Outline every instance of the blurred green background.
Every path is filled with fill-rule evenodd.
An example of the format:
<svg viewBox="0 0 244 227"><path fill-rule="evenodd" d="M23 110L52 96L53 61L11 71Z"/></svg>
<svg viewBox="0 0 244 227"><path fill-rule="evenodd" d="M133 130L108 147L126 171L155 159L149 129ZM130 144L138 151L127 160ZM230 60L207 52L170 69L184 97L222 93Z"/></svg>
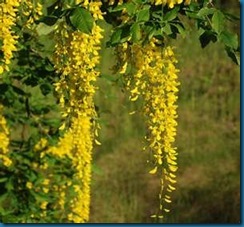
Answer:
<svg viewBox="0 0 244 227"><path fill-rule="evenodd" d="M190 33L186 38L177 39L173 44L179 61L178 67L180 70L179 79L181 83L178 103L179 109L177 145L179 154L178 159L179 166L177 190L173 195L172 210L164 220L165 223L240 223L240 70L226 54L222 45L218 44L211 44L202 50L193 27ZM94 154L94 166L93 170L90 223L150 223L154 221L149 216L155 212L158 206L157 198L159 190L159 183L157 178L148 174L147 153L142 151L145 126L139 114L129 115L129 112L136 108L140 108L140 104L135 104L128 101L128 94L117 87L115 83L99 79L100 89L95 99L100 109L101 125L100 140L103 146L96 146ZM113 65L113 51L103 51L102 70L104 74L112 74L110 69ZM230 1L218 1L220 6L235 14L240 14L239 1L234 0ZM239 24L233 28L239 33Z"/></svg>

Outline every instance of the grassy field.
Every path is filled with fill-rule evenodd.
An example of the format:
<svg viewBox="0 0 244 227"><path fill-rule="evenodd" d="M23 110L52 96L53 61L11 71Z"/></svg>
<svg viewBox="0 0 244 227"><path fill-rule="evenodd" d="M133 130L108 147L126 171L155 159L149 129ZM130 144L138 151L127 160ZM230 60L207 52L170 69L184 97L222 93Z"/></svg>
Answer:
<svg viewBox="0 0 244 227"><path fill-rule="evenodd" d="M170 223L239 223L240 219L240 76L239 68L228 58L221 45L213 44L202 50L193 30L186 39L181 39L174 43L179 61L178 67L181 71L179 77L181 84L178 103L179 109L177 145L179 153L178 189L173 196L172 211L163 222ZM103 145L96 148L94 155L94 170L93 174L91 214L90 223L151 223L150 214L154 212L158 205L157 198L159 187L157 179L149 175L146 161L148 157L142 150L142 143L145 130L142 119L137 115L127 114L136 107L128 101L128 96L113 83L100 80L100 92L97 97L97 102L100 107L102 132L100 139ZM109 68L113 61L110 52L105 52L103 58L104 73L110 73L104 69Z"/></svg>

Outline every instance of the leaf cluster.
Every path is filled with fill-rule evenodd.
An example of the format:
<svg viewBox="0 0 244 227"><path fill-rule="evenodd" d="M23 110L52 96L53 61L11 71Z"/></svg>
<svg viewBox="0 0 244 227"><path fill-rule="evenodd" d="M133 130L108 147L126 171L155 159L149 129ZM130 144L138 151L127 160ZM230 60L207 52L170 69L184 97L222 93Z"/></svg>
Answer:
<svg viewBox="0 0 244 227"><path fill-rule="evenodd" d="M236 64L239 64L239 46L238 35L232 31L227 25L227 22L235 23L238 22L239 18L217 8L212 2L205 0L206 1L193 2L189 5L180 4L171 9L167 5L163 6L156 6L147 1L140 0L136 0L118 5L107 6L105 17L106 21L113 26L113 32L107 46L114 46L124 42L145 44L153 37L159 40L163 44L172 39L176 39L178 35L186 37L193 22L197 30L202 49L212 42L222 42L228 55Z"/></svg>

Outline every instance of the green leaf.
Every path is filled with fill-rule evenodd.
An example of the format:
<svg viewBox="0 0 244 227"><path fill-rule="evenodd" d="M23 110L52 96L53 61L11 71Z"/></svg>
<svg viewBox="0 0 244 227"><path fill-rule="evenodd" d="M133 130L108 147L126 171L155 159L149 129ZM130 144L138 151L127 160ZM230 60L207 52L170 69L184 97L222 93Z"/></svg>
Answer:
<svg viewBox="0 0 244 227"><path fill-rule="evenodd" d="M13 85L10 86L14 89L12 90L19 95L23 96L27 95L23 90Z"/></svg>
<svg viewBox="0 0 244 227"><path fill-rule="evenodd" d="M163 28L163 32L168 35L172 34L172 32L170 24L167 23Z"/></svg>
<svg viewBox="0 0 244 227"><path fill-rule="evenodd" d="M85 33L90 34L92 30L94 22L94 20L90 12L87 10L83 8L76 8L72 13L70 17L70 21L73 26L79 30Z"/></svg>
<svg viewBox="0 0 244 227"><path fill-rule="evenodd" d="M111 12L117 12L122 11L125 7L125 5L123 4L121 5L119 5L113 8L109 8L108 11Z"/></svg>
<svg viewBox="0 0 244 227"><path fill-rule="evenodd" d="M110 41L111 45L114 45L120 42L122 31L122 29L120 28L116 30L115 30L112 35Z"/></svg>
<svg viewBox="0 0 244 227"><path fill-rule="evenodd" d="M197 16L202 17L209 16L207 15L215 14L213 13L217 10L213 8L209 8L205 7L205 8L200 9L198 13L197 12Z"/></svg>
<svg viewBox="0 0 244 227"><path fill-rule="evenodd" d="M126 11L127 11L129 16L131 16L135 14L137 6L132 2L127 3L125 5Z"/></svg>
<svg viewBox="0 0 244 227"><path fill-rule="evenodd" d="M124 41L128 40L130 33L130 25L123 25L125 26L121 27L114 31L109 42L108 41L108 45L115 46L116 44L126 42Z"/></svg>
<svg viewBox="0 0 244 227"><path fill-rule="evenodd" d="M32 171L30 171L29 175L28 173L29 180L30 182L34 182L37 178L37 175Z"/></svg>
<svg viewBox="0 0 244 227"><path fill-rule="evenodd" d="M234 34L227 31L225 31L221 32L221 34L217 37L220 39L218 40L225 44L225 46L235 49L239 48L238 47L238 38L237 34Z"/></svg>
<svg viewBox="0 0 244 227"><path fill-rule="evenodd" d="M185 11L187 17L195 19L200 19L202 18L198 16L196 12L189 11Z"/></svg>
<svg viewBox="0 0 244 227"><path fill-rule="evenodd" d="M226 47L225 49L228 55L233 61L235 64L240 65L240 57L239 53L230 48Z"/></svg>
<svg viewBox="0 0 244 227"><path fill-rule="evenodd" d="M218 33L221 33L224 29L224 21L225 17L223 13L221 11L217 10L218 11L214 12L212 19L212 26L214 30Z"/></svg>
<svg viewBox="0 0 244 227"><path fill-rule="evenodd" d="M172 26L176 27L178 31L178 33L182 35L184 37L186 35L185 28L184 29L183 25L175 23L172 23Z"/></svg>
<svg viewBox="0 0 244 227"><path fill-rule="evenodd" d="M7 181L9 179L6 177L2 178L0 178L0 183Z"/></svg>
<svg viewBox="0 0 244 227"><path fill-rule="evenodd" d="M145 25L142 27L143 32L145 32L146 36L146 40L144 41L149 40L154 36L155 28L153 26Z"/></svg>
<svg viewBox="0 0 244 227"><path fill-rule="evenodd" d="M145 22L149 20L150 18L150 14L149 9L151 8L147 7L143 9L138 12L136 16L136 21L139 22Z"/></svg>
<svg viewBox="0 0 244 227"><path fill-rule="evenodd" d="M36 28L36 30L39 36L44 35L46 35L52 32L53 32L54 28L55 27L47 25L44 23L39 23Z"/></svg>
<svg viewBox="0 0 244 227"><path fill-rule="evenodd" d="M174 20L177 16L178 15L179 7L174 7L173 9L166 13L164 17L163 16L164 21L170 21Z"/></svg>
<svg viewBox="0 0 244 227"><path fill-rule="evenodd" d="M130 29L132 37L132 41L134 42L138 42L141 38L141 32L140 25L138 23L134 23L131 27Z"/></svg>
<svg viewBox="0 0 244 227"><path fill-rule="evenodd" d="M211 41L214 42L218 41L217 40L217 38L214 32L208 30L206 31L202 34L201 34L199 38L201 45L202 48L206 47Z"/></svg>

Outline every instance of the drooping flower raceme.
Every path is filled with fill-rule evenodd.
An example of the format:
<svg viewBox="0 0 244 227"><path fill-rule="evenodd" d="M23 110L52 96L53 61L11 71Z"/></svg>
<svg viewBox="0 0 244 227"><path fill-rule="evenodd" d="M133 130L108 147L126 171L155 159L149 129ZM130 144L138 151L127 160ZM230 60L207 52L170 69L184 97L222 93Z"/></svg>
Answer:
<svg viewBox="0 0 244 227"><path fill-rule="evenodd" d="M11 60L13 56L13 52L17 50L16 45L18 37L14 32L12 29L13 27L16 23L18 7L20 6L21 0L7 0L5 1L0 3L0 52L2 52L3 57L1 58L0 56L0 75L5 71L9 71L9 67L10 61Z"/></svg>
<svg viewBox="0 0 244 227"><path fill-rule="evenodd" d="M88 221L89 215L90 193L91 164L93 143L97 128L99 127L95 120L97 117L95 110L93 99L96 89L95 82L100 73L95 69L100 61L99 52L101 45L102 34L103 30L94 22L94 25L91 34L86 34L79 31L70 31L65 22L61 22L56 31L57 41L56 48L56 52L53 60L55 65L56 71L61 75L59 80L55 85L56 92L60 98L59 102L62 109L63 124L60 128L61 131L64 130L64 135L60 140L57 146L49 148L46 152L60 157L69 157L72 161L72 167L76 172L73 177L73 182L80 182L75 185L71 183L70 187L73 187L76 195L68 204L70 212L66 217L70 222L79 223ZM99 9L92 4L90 10L95 9L91 12L95 19L100 19L102 14ZM59 204L60 208L64 210L65 196L65 191L60 197Z"/></svg>
<svg viewBox="0 0 244 227"><path fill-rule="evenodd" d="M12 163L12 161L9 157L9 141L10 143L9 136L9 130L7 126L7 122L5 118L2 114L3 108L4 107L0 105L0 142L1 140L0 147L0 163L4 165L5 167L9 167Z"/></svg>
<svg viewBox="0 0 244 227"><path fill-rule="evenodd" d="M169 203L171 203L171 192L175 190L177 163L177 155L176 148L173 144L175 140L177 121L176 122L177 114L176 110L177 108L176 102L179 82L177 80L177 74L179 71L175 66L176 60L174 56L173 49L170 47L163 48L158 45L156 40L152 39L149 43L144 46L136 44L131 45L124 43L119 52L121 62L123 62L120 73L124 74L127 81L127 87L130 92L130 100L135 102L138 98L142 99L143 105L143 112L146 122L148 133L146 137L147 145L143 148L150 151L152 158L151 163L153 167L150 172L152 175L157 173L160 175L161 187L160 194L159 192L160 208L157 217L162 217L164 212L169 212Z"/></svg>
<svg viewBox="0 0 244 227"><path fill-rule="evenodd" d="M30 29L33 29L34 23L34 21L40 19L40 18L43 14L42 10L43 8L42 3L41 5L40 0L25 0L24 2L23 0L20 9L20 16L24 23L23 26Z"/></svg>
<svg viewBox="0 0 244 227"><path fill-rule="evenodd" d="M0 6L0 54L2 51L2 56L4 56L0 58L0 76L4 72L9 70L9 65L13 56L13 52L17 50L16 46L18 38L13 29L17 22L25 17L26 23L23 25L30 29L33 25L35 20L39 19L42 14L42 6L38 0L34 1L28 0L24 1L20 0L4 0L6 1L1 1Z"/></svg>

